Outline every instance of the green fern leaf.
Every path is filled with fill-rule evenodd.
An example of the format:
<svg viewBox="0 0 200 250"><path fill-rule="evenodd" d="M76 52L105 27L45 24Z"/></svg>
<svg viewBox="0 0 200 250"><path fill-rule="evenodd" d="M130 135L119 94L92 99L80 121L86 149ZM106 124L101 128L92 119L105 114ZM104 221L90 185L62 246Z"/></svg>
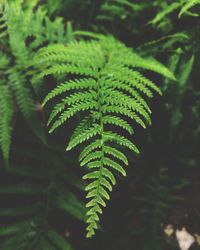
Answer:
<svg viewBox="0 0 200 250"><path fill-rule="evenodd" d="M125 164L128 165L128 160L126 156L121 152L118 150L114 148L109 146L105 146L104 148L104 152L110 155L111 155L116 158L120 160Z"/></svg>
<svg viewBox="0 0 200 250"><path fill-rule="evenodd" d="M183 5L179 14L179 18L180 17L190 9L195 6L195 5L200 4L200 0L192 0L188 1L185 1L184 5Z"/></svg>
<svg viewBox="0 0 200 250"><path fill-rule="evenodd" d="M122 118L111 115L105 115L102 119L103 124L110 124L118 126L129 132L131 134L133 134L133 130L132 128L127 121L123 120Z"/></svg>
<svg viewBox="0 0 200 250"><path fill-rule="evenodd" d="M84 149L81 153L79 157L79 161L83 161L81 160L83 159L91 152L96 149L100 148L101 146L101 140L96 140L90 144L84 148Z"/></svg>
<svg viewBox="0 0 200 250"><path fill-rule="evenodd" d="M67 81L57 86L48 94L44 100L44 105L51 100L58 98L60 94L64 98L57 102L50 115L48 124L52 124L50 132L55 130L69 119L77 114L81 114L81 119L78 125L74 131L68 144L67 150L86 144L79 157L80 165L86 167L89 172L82 177L89 183L85 188L89 201L87 204L87 237L94 235L95 231L98 227L99 216L102 212L102 206L106 207L106 202L110 197L109 193L116 182L113 172L118 172L125 177L126 173L123 165L128 165L128 159L119 149L115 149L112 145L117 144L122 147L127 148L137 154L139 153L137 146L124 135L112 131L112 125L117 126L123 131L133 134L133 129L129 121L137 123L145 128L151 121L150 117L151 111L143 95L144 94L148 97L153 97L153 90L161 94L158 87L141 73L137 71L137 68L154 71L170 78L175 79L172 73L164 66L153 59L144 59L134 53L112 37L108 37L98 36L99 40L72 42L67 46L59 45L53 45L42 49L36 57L34 61L38 66L42 65L42 71L40 76L52 75L56 76L58 75L67 76Z"/></svg>
<svg viewBox="0 0 200 250"><path fill-rule="evenodd" d="M12 99L11 92L8 86L1 86L0 84L0 117L1 115L0 124L0 144L3 154L3 156L6 162L8 162L9 158L10 148L11 141L12 125L12 120L14 111L13 108L13 103Z"/></svg>
<svg viewBox="0 0 200 250"><path fill-rule="evenodd" d="M177 1L177 3L175 0L175 2L169 5L165 6L165 8L156 15L149 23L153 24L154 25L158 24L163 18L169 14L177 9L181 6L181 1Z"/></svg>

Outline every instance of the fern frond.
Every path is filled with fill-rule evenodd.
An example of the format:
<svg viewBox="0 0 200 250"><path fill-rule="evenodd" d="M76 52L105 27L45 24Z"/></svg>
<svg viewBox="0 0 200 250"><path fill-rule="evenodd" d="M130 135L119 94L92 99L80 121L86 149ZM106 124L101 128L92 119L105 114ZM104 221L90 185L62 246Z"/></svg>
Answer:
<svg viewBox="0 0 200 250"><path fill-rule="evenodd" d="M86 205L88 209L87 214L88 218L87 237L91 237L95 232L98 227L99 216L102 212L102 206L106 207L106 202L110 197L109 193L116 181L113 170L125 176L126 173L123 165L128 165L128 159L120 150L113 147L112 144L127 148L137 154L139 153L137 146L125 136L108 130L113 125L133 135L133 131L130 121L135 122L145 128L146 124L151 122L150 115L151 111L147 103L142 95L142 93L149 97L153 96L152 90L161 94L160 90L154 83L138 72L138 68L151 70L173 79L173 74L163 65L152 59L144 59L134 53L112 37L104 37L100 36L99 40L74 42L70 43L66 46L60 45L53 45L43 49L36 57L34 61L38 66L42 63L42 71L41 76L45 76L51 74L55 76L60 74L68 77L67 81L57 86L48 94L44 100L44 105L51 100L58 98L60 94L64 98L57 102L50 115L48 124L52 124L50 132L55 130L69 119L77 114L81 114L81 120L71 137L66 150L70 150L79 145L86 144L79 157L80 165L85 166L89 172L82 177L89 182L85 189L88 193L86 197L90 200Z"/></svg>
<svg viewBox="0 0 200 250"><path fill-rule="evenodd" d="M62 18L58 17L53 21L51 21L43 7L38 0L30 0L29 3L26 1L17 0L15 1L1 1L0 8L0 35L1 39L0 68L1 80L3 80L3 85L8 85L12 96L17 105L16 109L14 111L20 111L31 129L44 144L47 144L45 134L36 111L36 107L37 103L35 99L36 93L35 91L39 89L34 86L39 85L39 80L37 79L39 70L36 67L32 68L32 59L38 49L47 44L56 43L66 43L67 40L66 35L67 34L66 27ZM4 158L8 158L5 154L9 154L4 152ZM11 124L7 127L9 128Z"/></svg>
<svg viewBox="0 0 200 250"><path fill-rule="evenodd" d="M181 1L175 1L175 2L169 5L165 6L165 8L156 15L149 23L153 24L154 25L155 25L160 22L163 18L177 9L181 6Z"/></svg>
<svg viewBox="0 0 200 250"><path fill-rule="evenodd" d="M195 6L199 4L200 4L200 0L193 0L187 1L185 0L179 14L179 18L180 17L190 9Z"/></svg>
<svg viewBox="0 0 200 250"><path fill-rule="evenodd" d="M10 148L11 143L12 123L13 113L14 115L13 104L12 95L10 90L8 86L1 86L0 84L0 118L1 116L0 123L0 145L2 150L3 156L6 162L8 162L9 158Z"/></svg>
<svg viewBox="0 0 200 250"><path fill-rule="evenodd" d="M29 120L28 119L35 108L34 102L31 96L30 90L27 87L25 83L25 79L22 75L17 72L17 69L12 69L9 76L9 79L16 94L16 99L18 103L20 109L25 119Z"/></svg>
<svg viewBox="0 0 200 250"><path fill-rule="evenodd" d="M5 236L15 234L21 231L22 231L23 228L29 226L29 222L31 221L27 222L29 221L22 221L18 223L16 223L16 224L5 227L1 227L0 230L0 236Z"/></svg>

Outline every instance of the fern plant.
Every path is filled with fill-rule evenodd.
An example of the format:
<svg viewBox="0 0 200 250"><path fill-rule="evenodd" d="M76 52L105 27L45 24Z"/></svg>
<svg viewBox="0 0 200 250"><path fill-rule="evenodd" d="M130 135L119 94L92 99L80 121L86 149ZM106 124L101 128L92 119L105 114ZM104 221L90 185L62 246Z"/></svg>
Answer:
<svg viewBox="0 0 200 250"><path fill-rule="evenodd" d="M166 28L166 23L170 22L170 20L166 18L175 11L179 10L178 16L179 18L182 17L183 14L188 15L194 16L198 16L198 13L196 13L190 12L190 9L200 4L200 1L198 0L189 0L191 1L185 0L177 0L179 1L174 1L174 2L170 4L166 1L166 2L164 1L161 5L159 1L154 3L154 6L156 6L160 8L161 9L156 15L149 23L160 28Z"/></svg>
<svg viewBox="0 0 200 250"><path fill-rule="evenodd" d="M88 172L82 177L89 182L85 189L88 192L86 197L90 201L85 205L88 209L87 214L87 237L93 236L98 226L99 216L102 212L102 207L106 206L105 200L109 200L111 191L116 182L115 176L113 170L126 177L126 169L124 166L128 165L128 160L125 154L122 152L121 147L125 147L137 154L139 153L137 146L126 136L114 130L114 126L118 127L132 135L133 133L132 123L138 124L144 128L151 123L150 115L151 111L146 101L144 96L153 97L152 90L160 93L159 88L141 73L138 68L151 70L159 73L174 79L173 74L165 67L153 59L144 59L134 53L112 37L102 37L98 40L73 42L68 44L67 46L59 44L50 46L43 48L35 59L35 63L42 67L41 78L48 75L63 76L67 76L66 81L60 84L48 94L44 100L43 105L51 100L63 95L64 97L60 99L54 107L49 118L48 125L51 125L50 133L54 131L72 117L80 113L82 118L81 121L75 129L67 146L67 150L71 150L81 144L85 145L79 156L80 165L85 166Z"/></svg>
<svg viewBox="0 0 200 250"><path fill-rule="evenodd" d="M200 0L193 0L187 1L189 0L183 0L182 2L182 6L180 11L179 16L180 17L185 13L189 12L190 9L199 4L200 4ZM196 13L189 13L195 16L198 16L198 14Z"/></svg>
<svg viewBox="0 0 200 250"><path fill-rule="evenodd" d="M139 12L144 8L145 8L145 4L143 3L137 4L139 3L133 3L132 1L126 0L108 0L106 1L102 1L102 5L100 7L100 13L97 17L97 19L102 20L113 20L114 17L120 18L122 20L126 19L129 15L134 13Z"/></svg>
<svg viewBox="0 0 200 250"><path fill-rule="evenodd" d="M1 39L0 44L1 48L0 57L0 72L1 76L0 83L1 94L0 99L0 112L3 118L0 122L0 145L2 149L3 156L5 161L8 162L9 158L12 131L15 123L14 114L17 114L19 110L25 120L33 131L43 143L46 143L46 139L44 131L38 118L37 109L37 89L34 89L34 76L38 70L28 68L36 50L40 48L45 44L55 43L56 42L63 43L67 41L68 35L66 31L66 27L63 23L63 19L59 17L52 21L51 21L42 5L37 7L38 0L25 1L21 0L15 0L13 1L4 1L0 3L0 35Z"/></svg>

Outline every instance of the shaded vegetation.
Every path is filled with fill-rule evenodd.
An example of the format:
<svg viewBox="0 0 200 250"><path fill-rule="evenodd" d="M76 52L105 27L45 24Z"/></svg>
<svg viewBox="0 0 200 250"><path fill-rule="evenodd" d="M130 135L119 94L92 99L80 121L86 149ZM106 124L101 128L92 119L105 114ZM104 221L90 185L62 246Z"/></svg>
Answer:
<svg viewBox="0 0 200 250"><path fill-rule="evenodd" d="M0 4L0 144L1 148L0 165L0 250L28 249L47 250L65 249L84 250L97 249L114 250L123 249L160 250L179 249L174 233L169 237L163 232L166 226L172 223L174 230L184 227L193 235L200 234L200 211L199 184L200 113L199 64L200 48L200 0L184 0L175 1L163 0L148 1L110 0L98 1L86 0L44 0L2 0ZM98 229L92 239L86 239L86 223L89 237ZM199 249L198 241L189 249ZM50 131L55 130L53 134L49 134L47 124L51 125ZM90 200L88 204L85 198L85 189ZM123 179L120 175L128 175Z"/></svg>

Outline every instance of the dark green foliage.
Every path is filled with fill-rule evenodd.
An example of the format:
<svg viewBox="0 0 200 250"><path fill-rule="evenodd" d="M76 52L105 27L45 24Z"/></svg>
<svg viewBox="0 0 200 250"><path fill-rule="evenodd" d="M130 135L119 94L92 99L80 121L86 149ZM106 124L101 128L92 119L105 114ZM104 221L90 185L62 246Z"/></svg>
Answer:
<svg viewBox="0 0 200 250"><path fill-rule="evenodd" d="M1 163L1 168L9 168L9 173L2 172L0 192L1 200L0 215L1 219L0 232L0 248L9 250L18 249L73 249L65 237L63 232L58 232L52 224L50 217L62 212L83 221L85 217L85 209L81 202L74 193L74 189L70 190L66 185L66 182L71 185L83 189L83 184L80 184L78 177L69 171L63 173L66 168L65 164L58 157L57 162L60 168L54 167L54 163L56 155L50 160L50 148L45 148L46 154L41 154L37 151L34 151L33 155L29 155L34 146L28 139L25 143L31 147L23 149L21 144L17 152L15 147L13 154L12 163L8 164L10 156L10 149L12 134L16 136L14 128L19 126L18 117L20 117L20 113L43 145L47 144L45 132L42 126L43 121L41 119L43 115L37 96L39 89L34 88L40 84L34 77L39 70L30 67L31 61L37 50L44 45L57 42L66 42L71 35L70 30L66 33L66 27L63 23L62 18L56 18L53 22L49 19L43 6L37 6L39 1L31 1L22 3L22 1L5 1L1 6L1 34L0 71L1 75L0 84L0 143L5 164ZM24 123L20 123L22 130L26 131ZM30 151L27 155L24 151ZM23 139L18 137L22 143ZM46 166L46 172L44 168L44 163ZM30 130L27 135L30 137ZM31 199L31 203L27 200ZM14 200L13 204L10 200Z"/></svg>
<svg viewBox="0 0 200 250"><path fill-rule="evenodd" d="M73 248L66 237L65 232L67 230L72 231L71 224L74 220L85 221L85 209L84 205L78 197L79 192L84 188L83 184L77 176L71 171L69 166L66 166L66 158L60 149L54 148L48 148L26 138L21 141L21 149L15 149L16 156L13 165L9 166L9 173L2 172L0 179L1 183L0 188L1 203L0 210L0 248L11 250L16 248L24 250L27 249L73 249ZM60 214L64 214L66 222L64 225L60 218ZM23 144L31 150L26 152Z"/></svg>
<svg viewBox="0 0 200 250"><path fill-rule="evenodd" d="M49 250L63 249L86 250L128 250L132 249L147 250L158 250L179 249L175 234L168 238L164 231L165 226L172 224L175 230L184 226L192 234L200 234L199 170L200 108L199 74L200 38L200 0L157 0L153 1L109 0L98 1L88 0L1 0L0 5L0 149L0 250L30 249ZM94 234L95 229L99 228L98 233L90 240L85 239L85 223L87 224L88 238ZM85 199L89 199L85 209L84 188L87 194ZM190 249L198 249L197 242ZM53 133L49 135L47 125ZM105 206L104 213L99 220Z"/></svg>
<svg viewBox="0 0 200 250"><path fill-rule="evenodd" d="M171 204L177 203L181 201L181 197L174 193L178 193L176 186L170 187L170 180L168 170L165 168L160 168L159 171L158 176L151 176L146 185L147 191L148 189L146 196L143 198L139 198L144 205L142 206L144 207L141 212L143 217L147 223L144 230L150 231L146 234L147 236L146 242L144 248L145 249L154 249L156 250L163 249L164 241L163 227L168 219L168 214Z"/></svg>
<svg viewBox="0 0 200 250"><path fill-rule="evenodd" d="M66 29L61 18L56 18L53 22L48 18L45 11L42 6L36 9L34 9L38 2L34 0L27 3L21 4L21 1L8 1L1 5L1 20L3 29L1 35L4 39L1 40L1 52L0 71L2 76L0 81L0 85L4 90L1 91L5 93L4 98L1 98L1 109L5 118L5 119L1 124L0 134L2 151L5 159L7 162L9 159L9 154L10 150L13 115L19 110L35 134L45 143L46 143L45 135L38 118L38 114L36 112L37 107L36 90L32 84L34 81L34 77L37 71L29 68L31 60L38 48L47 43L62 42L66 42L68 38L67 39Z"/></svg>

